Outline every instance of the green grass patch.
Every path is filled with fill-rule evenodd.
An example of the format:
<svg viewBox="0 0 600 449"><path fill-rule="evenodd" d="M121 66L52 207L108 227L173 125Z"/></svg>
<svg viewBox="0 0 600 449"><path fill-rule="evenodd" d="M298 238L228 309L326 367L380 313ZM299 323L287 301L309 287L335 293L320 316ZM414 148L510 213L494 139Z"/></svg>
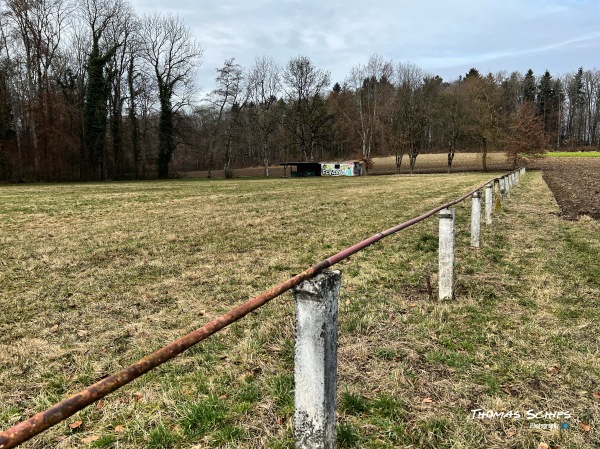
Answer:
<svg viewBox="0 0 600 449"><path fill-rule="evenodd" d="M564 151L559 152L550 152L546 153L546 157L600 157L600 151L576 151L572 152Z"/></svg>

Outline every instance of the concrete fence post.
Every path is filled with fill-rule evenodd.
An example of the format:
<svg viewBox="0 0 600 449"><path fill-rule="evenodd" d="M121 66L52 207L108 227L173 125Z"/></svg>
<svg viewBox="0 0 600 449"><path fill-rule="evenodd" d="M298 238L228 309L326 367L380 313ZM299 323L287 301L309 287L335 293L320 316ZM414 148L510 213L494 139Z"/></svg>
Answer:
<svg viewBox="0 0 600 449"><path fill-rule="evenodd" d="M476 248L480 248L480 241L481 219L481 192L477 190L472 196L471 221L471 246Z"/></svg>
<svg viewBox="0 0 600 449"><path fill-rule="evenodd" d="M337 386L337 348L338 296L341 284L341 273L337 271L326 271L302 283L293 289L296 313L295 363L295 449L336 449L336 408Z"/></svg>
<svg viewBox="0 0 600 449"><path fill-rule="evenodd" d="M455 232L454 228L455 216L455 208L441 210L439 214L440 219L439 226L439 271L438 275L439 297L440 300L453 298L454 276L454 254Z"/></svg>
<svg viewBox="0 0 600 449"><path fill-rule="evenodd" d="M505 178L504 176L505 182L505 188L506 196L509 197L510 197L511 189L510 180L510 176L506 176Z"/></svg>
<svg viewBox="0 0 600 449"><path fill-rule="evenodd" d="M501 186L501 180L496 180L494 183L495 195L494 193L495 203L495 209L496 211L500 211L502 207L501 200L502 202L502 196L503 194Z"/></svg>
<svg viewBox="0 0 600 449"><path fill-rule="evenodd" d="M492 223L493 200L493 184L488 184L485 189L485 207L486 225L491 225Z"/></svg>
<svg viewBox="0 0 600 449"><path fill-rule="evenodd" d="M503 199L506 195L506 187L505 178L503 177L502 176L499 180L499 185L500 193Z"/></svg>

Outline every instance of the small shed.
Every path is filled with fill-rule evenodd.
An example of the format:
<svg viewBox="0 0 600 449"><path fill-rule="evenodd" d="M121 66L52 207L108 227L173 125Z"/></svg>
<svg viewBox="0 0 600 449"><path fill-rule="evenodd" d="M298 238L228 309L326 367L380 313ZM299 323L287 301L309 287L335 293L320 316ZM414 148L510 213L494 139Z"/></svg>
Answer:
<svg viewBox="0 0 600 449"><path fill-rule="evenodd" d="M321 176L321 164L317 162L285 162L278 164L284 167L284 177L288 177L287 168L290 167L290 177L302 177Z"/></svg>
<svg viewBox="0 0 600 449"><path fill-rule="evenodd" d="M363 161L344 161L342 162L288 162L280 163L279 165L284 167L284 177L288 177L287 169L290 167L289 177L333 176L360 176L365 174L364 165Z"/></svg>
<svg viewBox="0 0 600 449"><path fill-rule="evenodd" d="M345 161L341 162L333 162L321 163L321 176L359 176L364 174L363 163L360 161Z"/></svg>

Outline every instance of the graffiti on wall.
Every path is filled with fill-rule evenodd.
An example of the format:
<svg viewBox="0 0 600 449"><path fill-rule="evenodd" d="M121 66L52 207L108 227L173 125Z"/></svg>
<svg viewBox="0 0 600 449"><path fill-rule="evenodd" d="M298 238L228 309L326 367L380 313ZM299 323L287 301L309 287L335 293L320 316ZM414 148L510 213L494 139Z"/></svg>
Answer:
<svg viewBox="0 0 600 449"><path fill-rule="evenodd" d="M357 175L355 168L356 163L352 162L345 162L341 163L321 163L321 176L353 176Z"/></svg>

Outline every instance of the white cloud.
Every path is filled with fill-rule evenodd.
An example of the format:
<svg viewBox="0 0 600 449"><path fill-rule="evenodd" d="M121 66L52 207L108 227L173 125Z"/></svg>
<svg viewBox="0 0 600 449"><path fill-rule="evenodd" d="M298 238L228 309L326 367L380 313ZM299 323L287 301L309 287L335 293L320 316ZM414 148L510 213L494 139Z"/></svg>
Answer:
<svg viewBox="0 0 600 449"><path fill-rule="evenodd" d="M204 63L199 72L199 86L206 90L212 89L216 67L221 66L224 60L233 57L244 66L251 66L256 56L267 55L283 65L292 57L302 54L310 57L318 67L332 71L332 81L343 81L353 66L366 61L370 54L377 53L388 59L412 61L428 71L452 80L473 66L484 72L489 70L526 71L528 62L537 73L547 68L554 73L572 72L580 66L591 68L600 47L600 36L597 31L597 21L600 16L600 3L595 0L459 0L450 1L432 0L336 1L296 0L222 0L218 3L184 1L132 0L137 12L169 11L182 17L192 29L204 48Z"/></svg>

